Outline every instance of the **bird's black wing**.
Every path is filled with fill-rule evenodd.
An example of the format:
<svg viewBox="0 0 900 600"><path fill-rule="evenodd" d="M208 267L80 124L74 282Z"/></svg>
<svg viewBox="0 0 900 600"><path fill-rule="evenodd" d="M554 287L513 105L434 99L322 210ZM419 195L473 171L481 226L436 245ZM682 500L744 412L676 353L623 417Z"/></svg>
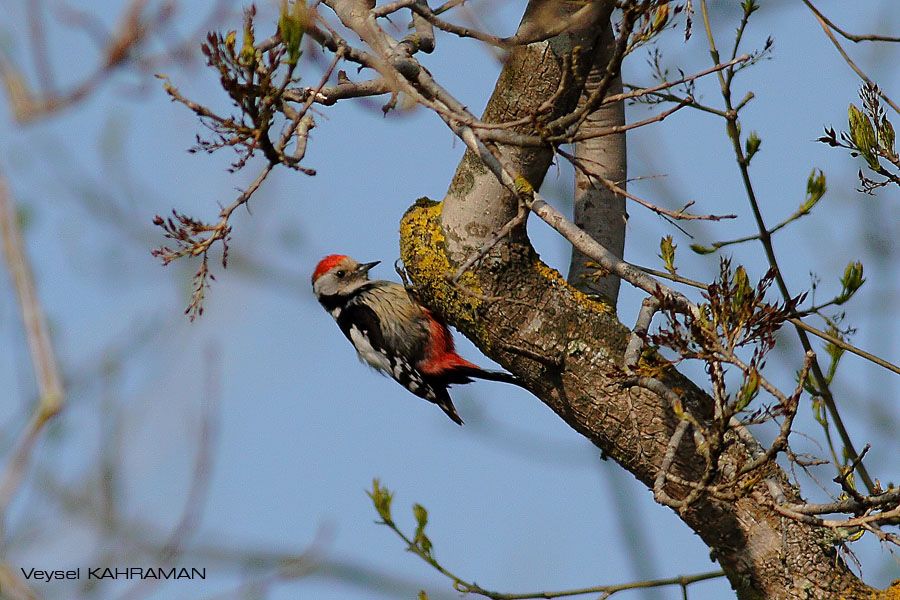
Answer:
<svg viewBox="0 0 900 600"><path fill-rule="evenodd" d="M446 389L447 381L434 381L420 373L415 365L408 363L403 357L391 354L388 350L379 320L374 310L361 302L350 302L339 313L336 320L342 332L352 342L351 331L355 328L363 335L375 351L383 354L391 367L386 373L412 393L437 405L456 423L462 425L462 420L459 416Z"/></svg>
<svg viewBox="0 0 900 600"><path fill-rule="evenodd" d="M373 349L380 352L386 349L385 341L377 315L373 309L361 302L349 302L341 311L336 320L339 327L346 337L352 341L350 332L354 327L364 335Z"/></svg>

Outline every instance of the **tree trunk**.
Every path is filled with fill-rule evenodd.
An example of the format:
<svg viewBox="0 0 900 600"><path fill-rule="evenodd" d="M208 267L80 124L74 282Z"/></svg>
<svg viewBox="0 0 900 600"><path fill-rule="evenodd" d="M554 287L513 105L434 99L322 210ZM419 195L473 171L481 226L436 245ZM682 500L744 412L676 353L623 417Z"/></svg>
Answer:
<svg viewBox="0 0 900 600"><path fill-rule="evenodd" d="M610 190L599 181L598 177L615 183L622 188L626 187L627 169L626 136L624 132L575 142L575 157L583 164L575 172L574 223L618 257L623 258L627 216L624 197ZM568 276L568 282L585 293L597 295L616 307L621 280L615 275L595 276L596 268L591 267L589 258L573 247ZM580 107L589 95L598 88L614 50L615 38L610 27L605 27L599 40L579 104ZM623 101L603 105L589 116L579 129L579 134L587 134L625 124L625 109ZM607 92L617 95L623 91L621 77L617 74Z"/></svg>
<svg viewBox="0 0 900 600"><path fill-rule="evenodd" d="M408 210L401 223L401 257L420 298L492 358L523 380L529 389L565 421L651 489L678 421L670 402L644 389L624 387L621 364L630 331L615 318L613 308L571 287L561 275L540 261L520 226L454 285L446 278L517 214L517 199L495 179L475 155L465 153L443 203L421 200ZM789 502L799 501L799 493L773 463L733 502L702 498L679 515L705 542L726 573L739 598L853 598L888 597L863 584L837 555L828 531L781 517L762 500L771 498L764 482L767 478L781 486ZM607 2L601 25L514 50L503 70L484 114L487 121L509 120L529 115L557 91L565 57L576 46L594 51L603 27L608 27L611 2ZM711 417L713 402L700 388L670 368L660 378L680 395L684 409L702 421ZM509 160L537 189L552 159L551 148L501 148ZM686 480L697 481L705 467L691 439L684 441L669 472ZM751 459L752 450L737 438L731 439L715 483L726 480ZM581 94L583 80L559 96L548 119L571 111ZM581 3L532 1L519 30L550 4L560 11L575 10ZM685 498L689 489L669 484L664 491L672 498ZM618 221L605 226L614 229L623 225Z"/></svg>

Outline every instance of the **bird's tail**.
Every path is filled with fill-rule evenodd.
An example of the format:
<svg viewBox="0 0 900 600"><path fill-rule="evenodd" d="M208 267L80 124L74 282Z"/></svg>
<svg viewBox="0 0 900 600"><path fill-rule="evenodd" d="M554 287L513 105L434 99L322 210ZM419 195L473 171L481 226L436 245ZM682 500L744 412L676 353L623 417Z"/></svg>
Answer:
<svg viewBox="0 0 900 600"><path fill-rule="evenodd" d="M507 372L495 370L489 370L476 367L464 373L469 377L512 384L524 388L524 383L517 377Z"/></svg>
<svg viewBox="0 0 900 600"><path fill-rule="evenodd" d="M459 425L463 425L463 421L456 410L447 389L446 385L469 383L474 378L513 384L524 388L523 382L512 374L502 371L483 369L465 360L466 364L457 366L451 373L445 375L443 386L435 387L435 397L431 401L438 405L449 418Z"/></svg>
<svg viewBox="0 0 900 600"><path fill-rule="evenodd" d="M446 388L439 388L435 390L436 396L432 401L440 407L450 419L459 425L464 425L463 421L459 415Z"/></svg>
<svg viewBox="0 0 900 600"><path fill-rule="evenodd" d="M463 384L471 382L472 378L508 383L525 388L523 382L512 374L502 371L484 369L458 355L455 351L450 351L429 360L420 365L420 370L427 374L443 380L446 384Z"/></svg>

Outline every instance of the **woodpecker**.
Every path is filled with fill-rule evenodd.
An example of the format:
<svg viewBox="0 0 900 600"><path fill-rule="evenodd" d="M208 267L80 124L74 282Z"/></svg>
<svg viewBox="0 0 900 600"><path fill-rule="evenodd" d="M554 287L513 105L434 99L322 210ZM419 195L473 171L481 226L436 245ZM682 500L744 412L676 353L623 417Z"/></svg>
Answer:
<svg viewBox="0 0 900 600"><path fill-rule="evenodd" d="M345 255L334 254L325 257L319 262L312 275L313 290L320 304L331 314L344 334L354 346L361 361L395 380L415 395L436 404L458 425L464 424L452 402L448 389L449 385L471 383L473 378L505 382L521 386L521 382L509 373L483 369L460 356L456 351L453 338L446 324L437 319L430 311L413 300L401 284L384 280L369 280L368 272L381 261L361 263Z"/></svg>

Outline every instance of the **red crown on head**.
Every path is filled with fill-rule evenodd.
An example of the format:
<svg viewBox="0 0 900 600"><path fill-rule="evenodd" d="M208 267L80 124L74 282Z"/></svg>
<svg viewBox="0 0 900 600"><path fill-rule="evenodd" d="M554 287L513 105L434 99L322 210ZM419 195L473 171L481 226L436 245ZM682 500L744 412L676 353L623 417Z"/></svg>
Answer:
<svg viewBox="0 0 900 600"><path fill-rule="evenodd" d="M320 277L348 258L346 255L334 254L325 257L318 263L312 275L312 282L314 283Z"/></svg>

